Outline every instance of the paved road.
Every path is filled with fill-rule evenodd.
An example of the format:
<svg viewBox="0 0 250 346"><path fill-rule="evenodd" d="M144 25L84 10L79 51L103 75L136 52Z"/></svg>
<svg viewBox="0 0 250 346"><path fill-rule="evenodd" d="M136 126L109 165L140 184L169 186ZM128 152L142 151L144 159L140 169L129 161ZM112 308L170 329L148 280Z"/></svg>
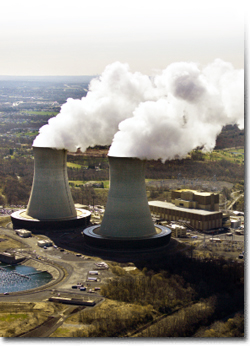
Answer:
<svg viewBox="0 0 250 346"><path fill-rule="evenodd" d="M69 316L86 308L84 307L76 307L78 306L72 307L73 306L66 308L63 313L59 313L55 315L49 317L45 322L31 330L25 333L17 335L17 337L48 337L60 327Z"/></svg>
<svg viewBox="0 0 250 346"><path fill-rule="evenodd" d="M230 204L227 209L230 210L233 206L240 198L244 196L244 193L241 194L234 199Z"/></svg>
<svg viewBox="0 0 250 346"><path fill-rule="evenodd" d="M65 319L65 317L58 315L60 316L54 317L49 317L47 321L46 321L42 324L36 328L28 332L21 335L17 335L16 337L49 337L57 328L61 326Z"/></svg>

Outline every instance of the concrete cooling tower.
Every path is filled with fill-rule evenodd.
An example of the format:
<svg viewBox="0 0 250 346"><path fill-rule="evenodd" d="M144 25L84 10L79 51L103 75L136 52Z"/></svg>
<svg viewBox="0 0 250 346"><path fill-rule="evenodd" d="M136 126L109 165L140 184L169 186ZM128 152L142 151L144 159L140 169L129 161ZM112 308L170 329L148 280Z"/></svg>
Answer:
<svg viewBox="0 0 250 346"><path fill-rule="evenodd" d="M87 245L95 247L118 249L143 248L149 248L166 245L169 242L171 233L170 229L160 226L155 226L153 223L147 199L145 181L145 161L135 158L127 158L113 157L109 156L110 174L110 188L106 207L103 219L101 225L89 227L83 231Z"/></svg>
<svg viewBox="0 0 250 346"><path fill-rule="evenodd" d="M15 228L23 227L24 228L64 228L76 226L86 225L89 223L91 212L84 210L75 208L68 182L67 167L67 151L41 147L33 147L34 159L34 175L32 188L30 198L28 203L27 210L19 211L11 215L13 226Z"/></svg>
<svg viewBox="0 0 250 346"><path fill-rule="evenodd" d="M67 150L57 150L46 148L34 147L33 149L35 158L35 162L33 183L30 197L27 208L27 215L40 220L49 220L68 219L76 217L76 212L68 183L67 168L67 161L66 163L67 154Z"/></svg>

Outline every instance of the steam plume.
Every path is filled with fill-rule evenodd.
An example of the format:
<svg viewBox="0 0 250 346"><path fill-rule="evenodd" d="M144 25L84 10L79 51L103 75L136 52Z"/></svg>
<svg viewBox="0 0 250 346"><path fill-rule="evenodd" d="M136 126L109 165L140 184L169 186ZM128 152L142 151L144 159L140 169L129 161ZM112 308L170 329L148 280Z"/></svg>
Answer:
<svg viewBox="0 0 250 346"><path fill-rule="evenodd" d="M34 139L33 146L49 147L59 149L66 149L74 152L79 146L83 152L88 146L103 145L110 145L114 135L118 130L118 124L123 120L134 115L132 113L139 103L148 100L157 100L157 89L153 87L149 77L140 73L130 73L128 64L122 64L117 62L107 66L101 76L91 81L87 95L80 100L69 98L66 103L62 105L60 113L56 117L49 119L48 124L43 126L39 131L39 135Z"/></svg>
<svg viewBox="0 0 250 346"><path fill-rule="evenodd" d="M198 146L203 146L204 151L210 151L214 148L217 136L221 131L222 127L227 124L237 124L241 129L244 125L244 75L243 70L235 70L232 65L218 59L204 69L199 69L195 63L174 63L170 65L159 75L155 77L154 82L158 90L164 91L165 97L160 96L159 100L142 102L134 111L132 117L123 121L119 125L119 130L115 135L109 154L111 156L133 156L142 159L162 159L162 160L185 157L190 151Z"/></svg>
<svg viewBox="0 0 250 346"><path fill-rule="evenodd" d="M187 153L198 146L203 146L206 151L212 150L215 145L216 138L225 124L237 124L242 129L244 125L244 71L234 69L232 65L217 58L213 63L203 68L194 63L178 62L170 65L152 79L140 73L130 73L128 65L117 62L107 66L100 78L91 81L87 96L79 100L68 99L57 116L49 120L48 125L43 126L33 144L35 146L44 146L75 151L78 146L84 151L88 146L112 144L109 152L109 156L132 157L137 157L141 159L162 159L162 160L185 157Z"/></svg>

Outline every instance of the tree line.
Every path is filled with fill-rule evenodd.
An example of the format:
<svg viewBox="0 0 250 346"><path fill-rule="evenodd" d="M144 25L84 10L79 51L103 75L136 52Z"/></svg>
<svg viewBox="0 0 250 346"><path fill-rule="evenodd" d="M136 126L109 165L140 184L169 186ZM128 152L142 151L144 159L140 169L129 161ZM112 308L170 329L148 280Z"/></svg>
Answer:
<svg viewBox="0 0 250 346"><path fill-rule="evenodd" d="M147 179L177 179L179 174L181 173L181 176L186 179L190 179L197 178L205 180L210 180L216 175L217 180L227 181L233 183L244 179L244 165L240 165L236 163L233 163L226 160L222 160L211 163L210 161L197 161L189 159L183 159L179 160L173 160L167 161L163 164L160 160L156 161L151 161L147 162L145 175Z"/></svg>
<svg viewBox="0 0 250 346"><path fill-rule="evenodd" d="M109 263L110 268L115 275L113 279L101 287L101 294L111 302L115 301L120 303L104 305L99 305L92 309L86 309L79 314L79 323L87 327L74 332L69 336L78 337L122 337L126 336L141 337L244 337L244 316L242 312L244 308L244 269L243 264L223 259L213 260L191 259L180 253L170 257L149 261L143 261L134 264L140 269L128 272L122 268L127 265L114 262ZM232 314L232 318L227 317Z"/></svg>
<svg viewBox="0 0 250 346"><path fill-rule="evenodd" d="M102 287L101 292L107 298L124 302L138 304L142 306L146 306L150 305L161 314L173 314L177 308L179 312L172 317L167 319L138 336L183 336L191 336L202 326L209 326L213 321L221 319L244 308L244 266L240 263L223 259L214 260L202 259L191 259L179 253L170 258L162 259L158 261L153 260L142 263L136 263L137 267L141 268L140 273L127 272L118 266L111 267L117 277L113 280ZM235 335L239 332L235 331ZM241 330L238 334L242 334Z"/></svg>

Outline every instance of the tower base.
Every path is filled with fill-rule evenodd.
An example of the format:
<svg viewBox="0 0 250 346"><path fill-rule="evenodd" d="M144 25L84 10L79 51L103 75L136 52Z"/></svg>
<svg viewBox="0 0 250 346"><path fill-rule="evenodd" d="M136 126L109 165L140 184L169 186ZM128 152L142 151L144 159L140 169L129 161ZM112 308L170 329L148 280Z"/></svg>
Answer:
<svg viewBox="0 0 250 346"><path fill-rule="evenodd" d="M11 214L11 218L14 229L23 228L30 230L53 229L61 229L76 228L84 226L86 227L90 222L91 212L87 210L83 209L76 209L77 213L77 217L72 218L68 219L50 220L41 220L35 219L31 217L26 214L26 209L17 211Z"/></svg>
<svg viewBox="0 0 250 346"><path fill-rule="evenodd" d="M92 248L94 248L107 251L112 250L126 251L137 250L143 250L160 248L164 247L169 243L171 236L171 230L168 228L160 225L154 226L157 230L157 234L149 237L141 238L132 238L110 237L105 237L99 234L100 229L100 225L96 225L87 228L83 230L83 233L86 244Z"/></svg>

